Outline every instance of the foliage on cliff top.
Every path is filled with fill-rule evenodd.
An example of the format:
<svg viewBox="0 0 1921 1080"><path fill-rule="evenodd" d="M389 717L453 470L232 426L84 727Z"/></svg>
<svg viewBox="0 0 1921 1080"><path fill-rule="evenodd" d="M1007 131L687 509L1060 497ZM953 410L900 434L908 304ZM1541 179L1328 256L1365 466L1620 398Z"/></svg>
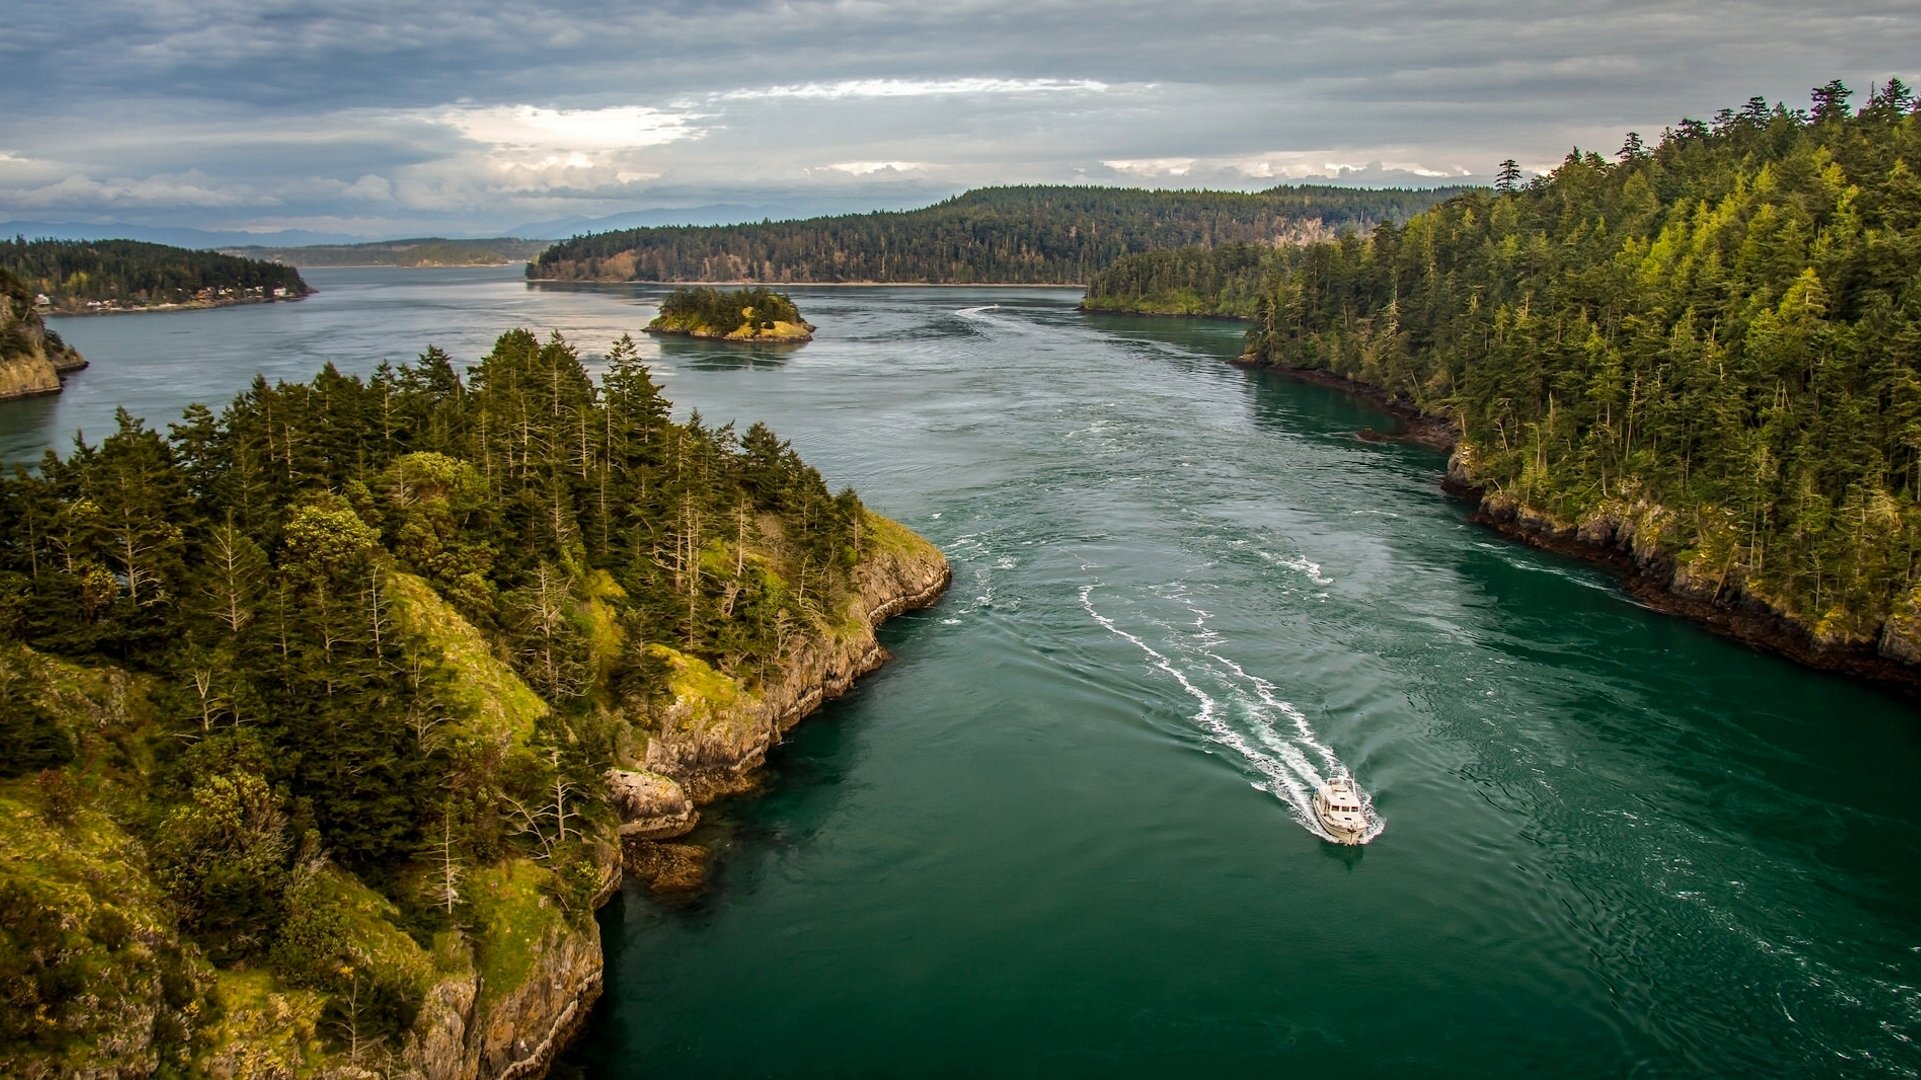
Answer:
<svg viewBox="0 0 1921 1080"><path fill-rule="evenodd" d="M974 190L927 208L742 225L652 227L581 236L554 245L529 264L529 277L583 280L812 282L1081 283L1125 253L1237 241L1265 244L1326 230L1404 219L1460 190L1373 190L1319 186L1281 186L1262 192L1178 191L1086 186L1015 186Z"/></svg>
<svg viewBox="0 0 1921 1080"><path fill-rule="evenodd" d="M1265 361L1350 375L1457 422L1474 477L1508 499L1567 524L1657 518L1692 588L1759 597L1827 641L1872 641L1921 565L1921 120L1914 98L1899 81L1878 89L1857 113L1838 80L1817 89L1808 114L1756 99L1707 121L1685 120L1650 146L1632 134L1613 160L1576 150L1553 172L1523 185L1509 168L1501 190L1471 192L1398 225L1286 252L1261 285L1248 347ZM1152 283L1146 261L1126 271Z"/></svg>

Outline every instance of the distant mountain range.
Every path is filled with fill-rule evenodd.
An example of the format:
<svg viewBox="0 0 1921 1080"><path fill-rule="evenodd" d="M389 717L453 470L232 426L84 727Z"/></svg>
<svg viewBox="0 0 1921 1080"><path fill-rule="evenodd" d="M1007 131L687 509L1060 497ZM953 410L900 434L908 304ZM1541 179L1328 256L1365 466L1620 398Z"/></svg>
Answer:
<svg viewBox="0 0 1921 1080"><path fill-rule="evenodd" d="M422 268L493 266L527 261L548 246L548 241L511 238L453 239L435 238L413 238L403 240L362 243L286 246L237 246L218 249L226 254L307 268L328 267L390 266Z"/></svg>
<svg viewBox="0 0 1921 1080"><path fill-rule="evenodd" d="M115 222L105 223L86 223L10 220L0 223L0 236L9 239L18 236L28 239L85 240L125 239L193 249L214 249L233 246L270 244L280 246L351 243L367 239L346 234L291 230L262 233L239 231L214 231L182 227L159 227Z"/></svg>
<svg viewBox="0 0 1921 1080"><path fill-rule="evenodd" d="M840 198L800 199L763 203L721 203L679 208L638 210L600 217L569 217L520 224L492 234L458 233L451 236L424 238L380 237L308 230L257 232L143 225L121 222L98 223L15 220L0 222L0 238L80 240L128 239L195 249L285 249L325 245L418 244L425 239L479 240L506 237L551 241L580 234L641 227L673 225L721 225L908 208L932 201L923 194L910 198L887 200Z"/></svg>

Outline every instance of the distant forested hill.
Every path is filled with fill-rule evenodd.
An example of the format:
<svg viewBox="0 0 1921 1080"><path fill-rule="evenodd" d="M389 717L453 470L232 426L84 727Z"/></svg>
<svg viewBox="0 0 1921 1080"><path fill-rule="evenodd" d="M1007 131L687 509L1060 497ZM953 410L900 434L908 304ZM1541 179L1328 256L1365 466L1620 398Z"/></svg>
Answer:
<svg viewBox="0 0 1921 1080"><path fill-rule="evenodd" d="M980 189L919 210L725 226L642 228L578 237L550 247L531 263L528 276L541 279L677 281L1011 283L1078 284L1127 253L1203 244L1243 243L1264 244L1330 235L1340 228L1368 228L1379 222L1401 220L1461 190L1370 190L1318 186L1280 187L1257 193L1149 190L1097 187L1030 186Z"/></svg>
<svg viewBox="0 0 1921 1080"><path fill-rule="evenodd" d="M1081 306L1083 310L1172 315L1202 315L1251 318L1256 311L1269 277L1291 265L1293 248L1237 243L1213 248L1197 246L1127 255L1090 278Z"/></svg>
<svg viewBox="0 0 1921 1080"><path fill-rule="evenodd" d="M1818 88L1806 113L1756 99L1707 121L1685 120L1650 146L1632 134L1614 158L1574 152L1551 174L1523 184L1510 168L1501 190L1469 191L1402 224L1275 254L1253 302L1249 350L1262 362L1347 375L1459 426L1458 475L1486 489L1487 509L1588 543L1621 547L1682 594L1731 606L1754 602L1783 616L1818 646L1851 646L1921 661L1921 123L1909 90L1893 81L1854 113L1839 81ZM1246 259L1230 252L1124 262L1090 284L1090 297L1126 304L1189 289L1201 309L1241 311L1243 279L1221 269Z"/></svg>
<svg viewBox="0 0 1921 1080"><path fill-rule="evenodd" d="M549 241L512 238L467 239L419 238L354 244L283 247L234 247L220 249L226 254L287 264L296 267L338 267L361 266L436 267L488 266L527 261L549 246Z"/></svg>
<svg viewBox="0 0 1921 1080"><path fill-rule="evenodd" d="M11 272L28 290L48 296L55 311L81 311L100 308L135 309L164 305L233 303L258 300L298 298L312 291L292 267L218 253L129 240L73 241L16 239L0 242L0 268Z"/></svg>

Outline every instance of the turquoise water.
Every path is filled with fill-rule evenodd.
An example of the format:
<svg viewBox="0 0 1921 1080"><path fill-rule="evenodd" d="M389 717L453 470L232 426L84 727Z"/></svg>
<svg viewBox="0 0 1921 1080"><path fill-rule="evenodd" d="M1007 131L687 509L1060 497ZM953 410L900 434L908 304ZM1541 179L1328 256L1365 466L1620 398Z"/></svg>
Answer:
<svg viewBox="0 0 1921 1080"><path fill-rule="evenodd" d="M803 725L775 756L766 793L713 808L699 836L718 850L714 888L693 906L665 907L630 889L603 912L608 992L562 1070L598 1076L1166 1075L1345 1068L1359 1075L1913 1075L1921 1070L1920 729L1911 705L1756 653L1635 605L1598 572L1498 540L1438 493L1439 454L1352 437L1383 419L1340 395L1223 366L1239 340L1234 324L1082 317L1066 291L871 288L795 290L819 338L785 353L693 342L643 343L671 397L714 421L766 419L828 476L938 542L956 566L955 588L935 607L889 624L894 663ZM358 371L437 343L470 361L508 324L560 330L594 348L651 317L648 289L534 289L497 271L313 273L322 294L300 304L57 323L95 363L59 398L0 406L0 450L18 460L78 425L102 432L116 400L161 417L193 397L224 398L257 369L300 375L324 358ZM1317 778L1344 768L1371 793L1382 832L1359 850L1324 843L1301 822L1302 795Z"/></svg>

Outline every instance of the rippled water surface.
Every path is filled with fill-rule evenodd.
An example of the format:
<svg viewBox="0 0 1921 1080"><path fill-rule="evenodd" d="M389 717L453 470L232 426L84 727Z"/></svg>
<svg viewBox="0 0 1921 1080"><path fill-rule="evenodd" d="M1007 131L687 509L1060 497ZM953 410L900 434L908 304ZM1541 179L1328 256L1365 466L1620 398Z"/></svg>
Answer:
<svg viewBox="0 0 1921 1080"><path fill-rule="evenodd" d="M1236 371L1234 324L1081 317L1070 291L875 288L794 290L819 339L783 352L685 342L642 343L671 397L713 421L766 419L828 476L939 543L957 570L949 596L885 631L897 661L801 727L776 755L767 792L713 809L700 837L719 851L715 888L693 907L666 908L631 890L604 911L608 993L562 1069L607 1076L1180 1075L1344 1067L1360 1075L1915 1075L1921 1031L1921 715L1885 695L1759 655L1633 605L1599 572L1514 546L1472 526L1436 489L1440 455L1352 436L1383 419L1334 392ZM593 350L652 316L652 289L531 289L503 271L312 272L322 294L300 304L57 323L95 363L61 397L0 406L0 452L17 461L78 427L102 434L117 402L163 421L191 399L224 400L255 372L300 377L325 360L357 372L436 343L469 362L510 324L561 330ZM1371 793L1378 834L1366 848L1339 848L1314 835L1302 811L1313 783L1342 771Z"/></svg>

